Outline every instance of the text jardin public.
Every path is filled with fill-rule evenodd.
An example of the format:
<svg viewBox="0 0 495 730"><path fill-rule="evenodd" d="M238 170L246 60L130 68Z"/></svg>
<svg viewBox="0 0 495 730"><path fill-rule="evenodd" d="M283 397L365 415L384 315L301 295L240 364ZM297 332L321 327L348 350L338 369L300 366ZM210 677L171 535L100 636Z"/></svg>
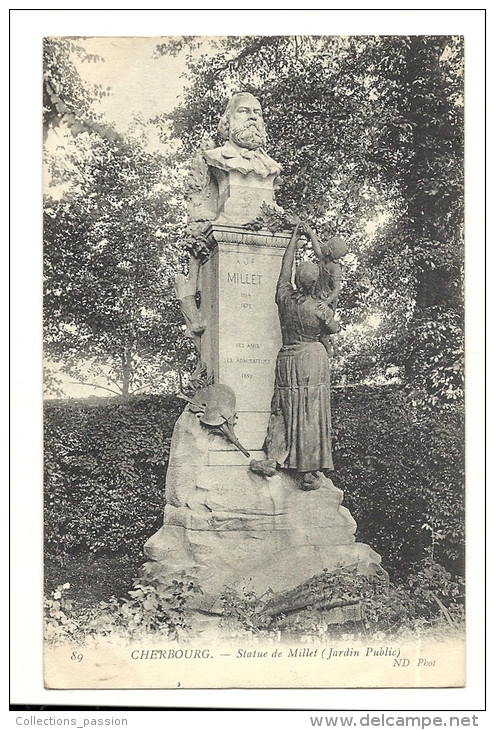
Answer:
<svg viewBox="0 0 495 730"><path fill-rule="evenodd" d="M324 659L329 659L333 657L388 657L399 658L401 649L391 647L367 648L360 651L351 647L344 649L323 648L325 649L303 647L305 648L289 648L286 653L279 649L273 651L251 650L239 648L234 656L238 659L256 659L277 658L284 656L288 658L314 658L319 656ZM203 659L214 658L209 649L171 649L136 649L131 652L131 658L135 660L178 659ZM220 656L233 656L224 654Z"/></svg>

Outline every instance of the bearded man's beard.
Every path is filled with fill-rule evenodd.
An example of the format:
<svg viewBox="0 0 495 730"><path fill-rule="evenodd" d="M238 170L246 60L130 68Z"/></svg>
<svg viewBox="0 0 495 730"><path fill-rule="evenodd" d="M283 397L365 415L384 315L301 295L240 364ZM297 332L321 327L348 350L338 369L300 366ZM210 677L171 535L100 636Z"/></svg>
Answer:
<svg viewBox="0 0 495 730"><path fill-rule="evenodd" d="M266 136L263 123L251 120L237 126L236 124L231 122L230 131L231 136L235 144L239 146L250 150L254 150L265 145L266 141Z"/></svg>

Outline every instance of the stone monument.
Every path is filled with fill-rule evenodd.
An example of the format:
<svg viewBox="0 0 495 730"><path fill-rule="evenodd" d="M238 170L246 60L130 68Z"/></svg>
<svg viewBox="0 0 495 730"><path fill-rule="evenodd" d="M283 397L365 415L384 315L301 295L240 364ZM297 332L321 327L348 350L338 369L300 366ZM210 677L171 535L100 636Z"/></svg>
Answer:
<svg viewBox="0 0 495 730"><path fill-rule="evenodd" d="M148 560L142 570L149 579L182 573L195 577L203 591L198 608L214 614L220 611L219 597L224 587L235 588L247 583L259 594L268 590L283 596L320 572L349 566L366 575L387 575L380 567L380 556L366 545L355 542L356 524L348 510L341 506L343 494L323 472L331 467L330 392L328 360L322 344L311 345L309 358L302 354L318 390L310 393L311 403L316 395L324 407L304 426L300 440L287 434L301 425L296 416L288 428L287 413L295 409L281 403L281 360L292 345L281 312L281 278L286 298L292 302L306 296L303 289L292 292L290 277L298 233L275 233L248 227L260 216L263 204L280 209L274 199L282 168L264 150L266 135L260 102L250 94L240 93L231 99L218 126L223 145L216 148L210 139L204 139L193 163L188 185L190 227L193 234L188 278L178 275L176 289L189 334L197 345L199 364L193 380L197 387L174 428L166 484L164 526L144 545ZM310 297L304 307L310 307L314 322L331 321L327 305ZM325 453L305 462L302 453ZM292 363L292 371L304 375L302 366ZM323 419L325 425L319 430L312 427ZM333 331L328 325L318 335Z"/></svg>

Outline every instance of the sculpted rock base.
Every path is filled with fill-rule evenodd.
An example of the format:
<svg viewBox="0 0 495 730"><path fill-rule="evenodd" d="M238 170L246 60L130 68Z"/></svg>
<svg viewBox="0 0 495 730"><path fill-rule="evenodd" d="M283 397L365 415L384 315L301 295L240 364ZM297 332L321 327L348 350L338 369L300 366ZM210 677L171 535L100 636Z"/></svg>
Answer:
<svg viewBox="0 0 495 730"><path fill-rule="evenodd" d="M215 613L220 611L219 597L224 587L239 588L247 584L259 595L270 589L277 594L293 589L324 570L355 566L357 572L369 575L385 572L379 567L381 557L366 545L355 542L356 524L349 511L341 506L343 494L330 480L320 476L318 490L304 492L301 488L301 476L284 472L267 478L250 471L247 458L245 466L210 465L212 453L224 446L223 439L206 431L198 422L197 415L186 409L177 422L172 442L170 464L167 475L164 526L145 544L145 553L149 559L141 569L146 578L184 573L196 579L203 590L197 606L199 610Z"/></svg>

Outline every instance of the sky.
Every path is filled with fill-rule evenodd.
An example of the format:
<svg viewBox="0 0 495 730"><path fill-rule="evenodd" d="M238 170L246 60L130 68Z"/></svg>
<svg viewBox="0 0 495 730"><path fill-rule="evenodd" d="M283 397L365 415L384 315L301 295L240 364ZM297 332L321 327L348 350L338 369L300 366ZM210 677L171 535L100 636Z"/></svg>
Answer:
<svg viewBox="0 0 495 730"><path fill-rule="evenodd" d="M134 117L140 117L145 120L172 110L180 99L185 80L180 75L185 71L184 54L176 56L157 56L156 45L168 39L157 37L121 37L117 38L93 37L77 41L91 54L96 54L104 58L103 62L90 63L78 61L77 66L82 78L90 82L111 88L110 95L100 100L101 110L115 125L120 132L124 132Z"/></svg>

